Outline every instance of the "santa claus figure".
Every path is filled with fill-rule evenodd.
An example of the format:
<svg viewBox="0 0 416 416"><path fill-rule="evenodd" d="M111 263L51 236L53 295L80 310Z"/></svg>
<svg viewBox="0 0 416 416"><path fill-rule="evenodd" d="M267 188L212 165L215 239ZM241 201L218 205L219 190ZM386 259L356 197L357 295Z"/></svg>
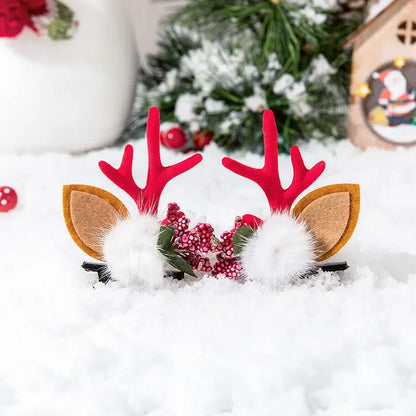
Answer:
<svg viewBox="0 0 416 416"><path fill-rule="evenodd" d="M413 118L416 108L415 91L411 89L408 89L406 76L404 76L402 72L396 69L389 69L379 73L377 72L373 73L373 78L377 79L384 84L385 87L380 94L378 101L379 105L384 109L389 122L389 125L394 126L402 124L410 124L413 122Z"/></svg>

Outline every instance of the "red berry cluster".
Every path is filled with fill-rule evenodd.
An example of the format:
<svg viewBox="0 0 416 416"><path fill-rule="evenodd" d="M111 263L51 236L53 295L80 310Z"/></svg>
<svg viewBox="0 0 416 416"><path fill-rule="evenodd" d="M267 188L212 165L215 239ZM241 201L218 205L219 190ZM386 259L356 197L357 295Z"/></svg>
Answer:
<svg viewBox="0 0 416 416"><path fill-rule="evenodd" d="M234 234L239 227L243 226L247 226L249 225L239 217L237 217L235 223L234 228L230 231L225 232L221 235L221 239L218 248L217 261L213 267L213 275L216 276L222 275L232 280L238 279L242 273L242 266L234 254L233 243L233 238Z"/></svg>
<svg viewBox="0 0 416 416"><path fill-rule="evenodd" d="M201 256L200 254L196 254L192 255L189 255L188 258L189 263L192 267L194 270L202 272L207 272L207 273L212 271L212 267L209 258Z"/></svg>
<svg viewBox="0 0 416 416"><path fill-rule="evenodd" d="M224 232L218 240L215 236L213 227L209 224L205 223L200 223L190 230L189 225L190 221L175 202L168 205L167 217L161 224L175 227L173 245L174 249L191 265L194 270L208 273L211 272L216 277L223 276L232 280L237 279L242 275L242 265L234 254L233 241L233 237L237 229L243 226L247 226L256 229L262 224L262 220L252 215L246 215L236 218L233 230ZM210 259L206 257L207 253L216 253L216 263L212 266Z"/></svg>
<svg viewBox="0 0 416 416"><path fill-rule="evenodd" d="M163 225L175 227L174 234L175 237L180 237L183 233L187 231L189 226L190 221L180 209L177 203L170 203L168 206L167 214L166 218L162 222Z"/></svg>
<svg viewBox="0 0 416 416"><path fill-rule="evenodd" d="M214 264L213 269L213 276L217 276L221 275L226 277L231 280L238 279L241 275L242 271L242 267L241 263L236 260L236 258L231 258L221 257L219 254L217 257L218 261Z"/></svg>
<svg viewBox="0 0 416 416"><path fill-rule="evenodd" d="M209 224L205 223L199 223L193 228L189 230L189 223L190 221L180 209L176 203L172 203L168 205L167 218L161 223L164 225L175 226L173 247L192 267L195 271L212 272L212 267L210 261L205 255L213 250L215 245L216 240L213 227Z"/></svg>

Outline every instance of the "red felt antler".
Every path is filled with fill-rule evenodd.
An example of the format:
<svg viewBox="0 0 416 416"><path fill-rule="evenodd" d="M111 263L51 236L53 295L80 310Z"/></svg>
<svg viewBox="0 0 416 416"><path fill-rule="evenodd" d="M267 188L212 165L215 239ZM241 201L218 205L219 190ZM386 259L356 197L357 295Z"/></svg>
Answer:
<svg viewBox="0 0 416 416"><path fill-rule="evenodd" d="M109 179L133 198L137 205L140 212L156 215L161 194L167 183L172 179L191 169L202 161L202 154L196 154L185 160L174 165L166 167L162 165L160 154L160 116L159 111L155 106L149 110L147 129L148 167L147 181L144 189L139 188L135 182L132 174L133 152L133 148L130 144L125 147L123 158L120 167L116 169L104 161L99 162L99 166L101 170Z"/></svg>
<svg viewBox="0 0 416 416"><path fill-rule="evenodd" d="M298 196L314 182L321 175L325 168L325 162L322 161L316 164L313 168L308 170L305 165L298 147L294 145L291 149L291 159L294 173L293 180L289 188L285 189L282 188L278 167L278 134L273 111L267 110L263 116L264 151L265 155L265 163L263 168L257 169L243 164L230 158L223 158L222 162L225 167L238 175L245 177L257 183L263 190L266 195L270 206L271 212L290 210L291 206Z"/></svg>

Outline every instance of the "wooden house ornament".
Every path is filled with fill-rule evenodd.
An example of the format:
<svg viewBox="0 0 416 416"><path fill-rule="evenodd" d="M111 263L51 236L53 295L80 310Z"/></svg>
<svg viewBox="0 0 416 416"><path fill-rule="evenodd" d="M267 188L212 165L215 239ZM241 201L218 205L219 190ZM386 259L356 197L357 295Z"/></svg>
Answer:
<svg viewBox="0 0 416 416"><path fill-rule="evenodd" d="M395 0L379 14L361 27L346 40L344 48L353 47L353 55L348 126L348 136L358 147L365 148L372 146L376 146L388 148L416 145L416 0Z"/></svg>

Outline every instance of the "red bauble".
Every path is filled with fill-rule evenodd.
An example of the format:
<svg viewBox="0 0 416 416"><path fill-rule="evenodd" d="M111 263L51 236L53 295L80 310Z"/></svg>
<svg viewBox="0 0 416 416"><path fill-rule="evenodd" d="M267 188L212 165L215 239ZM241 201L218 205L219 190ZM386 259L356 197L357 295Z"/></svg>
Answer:
<svg viewBox="0 0 416 416"><path fill-rule="evenodd" d="M160 140L163 145L168 148L173 149L180 149L184 147L187 143L187 139L185 134L183 130L179 127L173 127L164 132L161 132L160 136Z"/></svg>
<svg viewBox="0 0 416 416"><path fill-rule="evenodd" d="M14 209L17 205L18 199L16 191L12 188L7 186L2 186L4 187L0 187L0 212L8 212Z"/></svg>
<svg viewBox="0 0 416 416"><path fill-rule="evenodd" d="M18 36L26 25L37 33L37 30L31 18L33 16L41 15L47 13L47 9L46 0L0 0L0 37L13 38Z"/></svg>
<svg viewBox="0 0 416 416"><path fill-rule="evenodd" d="M197 150L203 150L205 146L209 144L212 141L213 137L213 132L211 131L200 131L193 136L193 141L194 145Z"/></svg>

